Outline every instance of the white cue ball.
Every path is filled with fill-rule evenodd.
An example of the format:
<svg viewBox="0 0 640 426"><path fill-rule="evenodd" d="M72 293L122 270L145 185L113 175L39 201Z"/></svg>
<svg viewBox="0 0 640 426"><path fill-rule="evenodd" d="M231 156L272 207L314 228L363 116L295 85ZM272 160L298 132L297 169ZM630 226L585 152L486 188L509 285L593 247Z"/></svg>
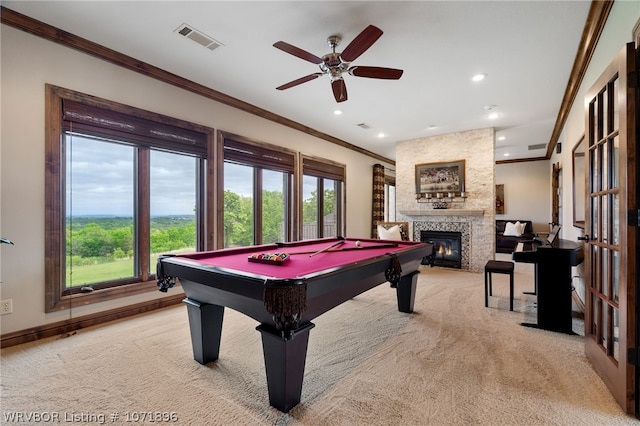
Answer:
<svg viewBox="0 0 640 426"><path fill-rule="evenodd" d="M360 247L361 246L361 242L360 241L356 241L355 243L356 247Z"/></svg>

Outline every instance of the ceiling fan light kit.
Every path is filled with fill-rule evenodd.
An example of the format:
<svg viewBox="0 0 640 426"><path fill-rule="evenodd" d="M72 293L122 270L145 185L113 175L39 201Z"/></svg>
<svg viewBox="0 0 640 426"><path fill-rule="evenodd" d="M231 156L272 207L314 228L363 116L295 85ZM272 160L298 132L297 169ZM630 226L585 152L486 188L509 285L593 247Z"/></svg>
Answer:
<svg viewBox="0 0 640 426"><path fill-rule="evenodd" d="M397 80L402 76L403 70L383 67L361 66L351 66L351 62L355 60L373 45L383 33L379 28L369 24L341 53L335 51L341 41L341 37L337 35L328 36L327 43L333 51L321 58L304 50L280 40L272 45L278 49L319 66L321 72L308 75L297 79L276 88L278 90L284 90L312 80L326 74L330 76L332 91L337 102L343 102L348 99L346 86L343 76L345 72L353 76L380 79L390 79Z"/></svg>

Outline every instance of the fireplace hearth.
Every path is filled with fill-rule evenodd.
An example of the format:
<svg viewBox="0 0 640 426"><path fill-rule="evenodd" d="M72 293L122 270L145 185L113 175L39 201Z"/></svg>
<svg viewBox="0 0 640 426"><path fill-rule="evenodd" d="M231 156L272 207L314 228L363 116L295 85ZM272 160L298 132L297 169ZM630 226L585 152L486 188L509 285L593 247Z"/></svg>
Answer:
<svg viewBox="0 0 640 426"><path fill-rule="evenodd" d="M461 241L461 232L437 231L430 230L425 232L424 230L420 232L420 242L428 242L434 245L434 253L435 257L432 265L437 266L461 269L462 258Z"/></svg>

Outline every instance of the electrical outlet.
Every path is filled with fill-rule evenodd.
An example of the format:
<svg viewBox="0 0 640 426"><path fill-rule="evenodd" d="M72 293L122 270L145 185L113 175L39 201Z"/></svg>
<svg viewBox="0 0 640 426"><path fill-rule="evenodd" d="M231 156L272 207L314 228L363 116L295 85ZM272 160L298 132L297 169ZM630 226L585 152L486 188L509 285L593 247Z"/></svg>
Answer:
<svg viewBox="0 0 640 426"><path fill-rule="evenodd" d="M11 314L13 311L13 300L11 299L8 299L0 301L0 315Z"/></svg>

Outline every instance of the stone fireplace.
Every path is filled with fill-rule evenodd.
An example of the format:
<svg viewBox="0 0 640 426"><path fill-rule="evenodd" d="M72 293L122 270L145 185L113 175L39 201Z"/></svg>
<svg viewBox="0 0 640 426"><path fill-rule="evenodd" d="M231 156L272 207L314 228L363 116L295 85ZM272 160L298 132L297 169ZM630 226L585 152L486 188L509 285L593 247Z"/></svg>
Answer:
<svg viewBox="0 0 640 426"><path fill-rule="evenodd" d="M447 268L454 268L461 269L462 263L462 233L458 232L442 231L420 231L420 241L433 244L434 257L433 266L443 266Z"/></svg>
<svg viewBox="0 0 640 426"><path fill-rule="evenodd" d="M431 230L432 231L420 230L420 241L434 244L434 253L435 257L433 263L434 266L440 266L461 269L462 259L462 232L439 231Z"/></svg>
<svg viewBox="0 0 640 426"><path fill-rule="evenodd" d="M486 261L494 259L495 253L495 186L494 129L486 128L400 142L396 145L396 220L410 222L411 234L413 241L421 241L421 231L451 232L460 234L460 269L472 272L483 272ZM416 199L416 166L424 164L453 162L464 160L464 188L467 198L450 204L444 209L433 208L435 204Z"/></svg>
<svg viewBox="0 0 640 426"><path fill-rule="evenodd" d="M460 269L475 272L482 272L487 260L492 259L495 245L494 233L481 232L484 228L484 211L473 211L448 209L446 210L434 210L427 212L414 210L400 212L409 219L412 228L411 233L413 241L421 241L423 232L447 232L460 234ZM433 266L453 267L450 265L437 264Z"/></svg>

